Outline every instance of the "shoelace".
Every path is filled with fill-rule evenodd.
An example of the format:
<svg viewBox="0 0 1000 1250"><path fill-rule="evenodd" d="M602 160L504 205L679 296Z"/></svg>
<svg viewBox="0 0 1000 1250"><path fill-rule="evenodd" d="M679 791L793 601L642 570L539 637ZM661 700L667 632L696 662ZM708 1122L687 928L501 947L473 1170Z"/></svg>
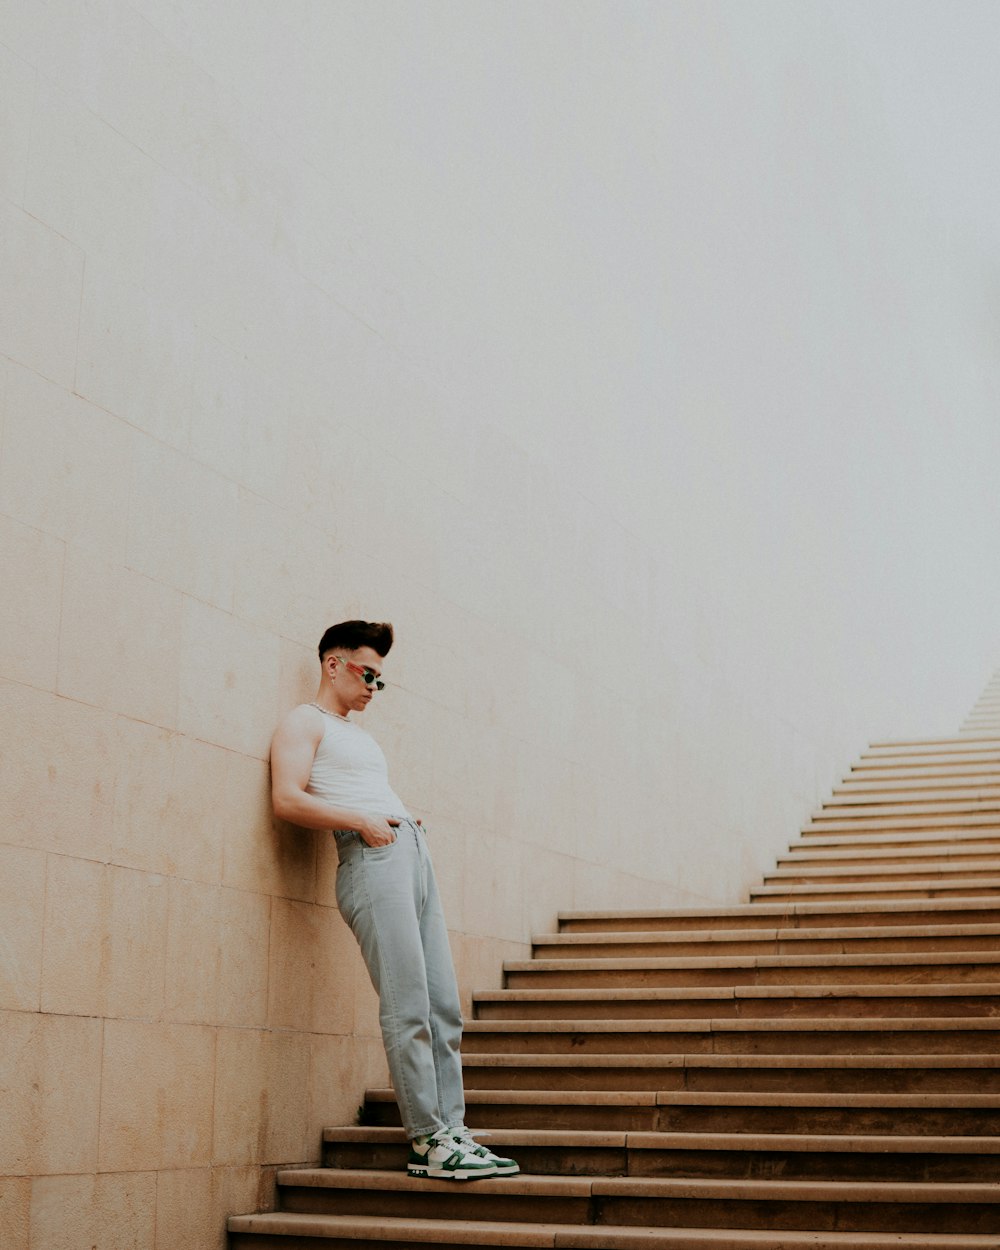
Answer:
<svg viewBox="0 0 1000 1250"><path fill-rule="evenodd" d="M469 1152L483 1158L490 1156L496 1157L487 1147L477 1142L466 1127L450 1131L451 1137L458 1142Z"/></svg>

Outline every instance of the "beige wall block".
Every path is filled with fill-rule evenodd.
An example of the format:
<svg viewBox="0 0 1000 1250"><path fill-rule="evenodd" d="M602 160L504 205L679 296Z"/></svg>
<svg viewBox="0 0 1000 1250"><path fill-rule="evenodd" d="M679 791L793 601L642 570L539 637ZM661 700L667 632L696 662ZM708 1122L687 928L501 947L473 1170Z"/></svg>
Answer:
<svg viewBox="0 0 1000 1250"><path fill-rule="evenodd" d="M91 1250L97 1245L103 1250L154 1250L156 1218L156 1175L148 1172L89 1176L55 1176L36 1179L32 1185L30 1250Z"/></svg>
<svg viewBox="0 0 1000 1250"><path fill-rule="evenodd" d="M0 511L75 545L87 546L105 558L120 562L124 559L134 432L123 422L25 368L12 366L7 391L7 414L3 432L3 455L0 461Z"/></svg>
<svg viewBox="0 0 1000 1250"><path fill-rule="evenodd" d="M223 803L225 843L224 884L235 888L309 900L315 898L316 876L317 834L274 819L272 815L269 765L261 760L231 753Z"/></svg>
<svg viewBox="0 0 1000 1250"><path fill-rule="evenodd" d="M268 975L269 920L271 901L268 897L175 879L170 884L170 908L165 987L164 1017L175 1022L260 1026L266 1022Z"/></svg>
<svg viewBox="0 0 1000 1250"><path fill-rule="evenodd" d="M88 265L81 315L76 391L82 396L170 446L186 449L189 443L191 378L197 334L190 320L161 296L150 294L133 285L112 277L112 266L99 261ZM163 484L150 483L151 452L147 449L141 465L136 461L134 486L154 490L154 503L139 499L147 525L151 506L167 507L170 501ZM161 559L169 566L170 551L160 548ZM141 552L151 561L156 553L155 548Z"/></svg>
<svg viewBox="0 0 1000 1250"><path fill-rule="evenodd" d="M59 693L168 728L176 727L179 701L178 646L183 598L176 590L86 552L70 547L67 553L59 659Z"/></svg>
<svg viewBox="0 0 1000 1250"><path fill-rule="evenodd" d="M5 241L0 257L0 289L6 294L0 310L0 352L68 387L74 383L84 258L82 251L39 221L6 202L0 200L0 237Z"/></svg>
<svg viewBox="0 0 1000 1250"><path fill-rule="evenodd" d="M5 587L0 609L0 648L2 676L48 690L54 689L58 658L59 617L63 582L65 544L45 533L0 516L0 583Z"/></svg>
<svg viewBox="0 0 1000 1250"><path fill-rule="evenodd" d="M0 1173L30 1175L95 1171L97 1162L102 1023L98 1020L0 1011L0 1121L5 1126L0 1138Z"/></svg>
<svg viewBox="0 0 1000 1250"><path fill-rule="evenodd" d="M368 1088L387 1086L390 1082L383 1047L358 1037L335 1037L314 1035L311 1039L310 1074L310 1105L308 1139L310 1145L321 1143L323 1130L328 1127L347 1126L357 1123L358 1112Z"/></svg>
<svg viewBox="0 0 1000 1250"><path fill-rule="evenodd" d="M219 1023L232 1026L262 1027L267 1019L271 899L267 896L224 888L219 894L218 915L221 939L217 1017Z"/></svg>
<svg viewBox="0 0 1000 1250"><path fill-rule="evenodd" d="M0 845L0 1009L23 1010L38 1010L40 999L41 962L45 891L45 858L43 854L27 849Z"/></svg>
<svg viewBox="0 0 1000 1250"><path fill-rule="evenodd" d="M308 639L295 641L285 638L281 639L281 666L278 703L275 714L275 724L292 708L302 702L309 702L314 698L319 680L319 668L316 647L327 625L335 622L324 613L314 625L313 632L317 634L313 641L311 633Z"/></svg>
<svg viewBox="0 0 1000 1250"><path fill-rule="evenodd" d="M354 975L350 962L357 954L353 937L336 910L276 897L272 902L269 966L269 998L268 1017L271 1027L339 1034L350 1033L354 1022Z"/></svg>
<svg viewBox="0 0 1000 1250"><path fill-rule="evenodd" d="M201 337L193 364L192 410L204 416L191 424L191 456L226 477L239 483L255 495L281 502L286 488L286 445L294 420L294 400L287 388L276 385L274 379L259 371L244 357L211 338Z"/></svg>
<svg viewBox="0 0 1000 1250"><path fill-rule="evenodd" d="M271 1032L266 1052L266 1080L269 1093L268 1112L264 1142L264 1162L272 1164L319 1161L321 1150L320 1140L310 1136L309 1106L310 1102L310 1061L311 1039L309 1035L280 1032Z"/></svg>
<svg viewBox="0 0 1000 1250"><path fill-rule="evenodd" d="M109 1016L158 1018L164 1008L164 972L166 960L169 881L161 876L112 867L108 869L110 909L106 964L106 1011Z"/></svg>
<svg viewBox="0 0 1000 1250"><path fill-rule="evenodd" d="M40 81L34 125L34 140L25 191L26 209L85 250L89 264L95 256L113 258L115 274L142 282L150 251L163 249L163 237L156 237L157 211L167 181L162 170L110 125L53 86L52 80Z"/></svg>
<svg viewBox="0 0 1000 1250"><path fill-rule="evenodd" d="M100 1016L105 1013L111 954L110 945L111 902L107 868L103 864L59 855L49 856L45 914L45 942L42 975L41 1004L44 1011Z"/></svg>
<svg viewBox="0 0 1000 1250"><path fill-rule="evenodd" d="M155 1250L172 1250L176 1247L203 1247L207 1250L225 1250L223 1235L215 1224L215 1212L213 1200L213 1170L209 1168L187 1169L176 1171L162 1171L157 1173Z"/></svg>
<svg viewBox="0 0 1000 1250"><path fill-rule="evenodd" d="M467 891L463 899L461 929L472 936L492 937L515 941L526 940L525 892L527 880L524 869L527 848L522 842L488 833L463 834L450 834L456 854L464 854L466 863L465 876ZM450 925L459 923L448 916Z"/></svg>
<svg viewBox="0 0 1000 1250"><path fill-rule="evenodd" d="M169 906L166 960L164 1019L181 1023L214 1024L218 1018L221 948L220 899L223 892L221 887L174 879L169 882Z"/></svg>
<svg viewBox="0 0 1000 1250"><path fill-rule="evenodd" d="M267 1086L269 1034L266 1030L220 1028L217 1032L212 1159L213 1164L258 1163L263 1160L271 1093Z"/></svg>
<svg viewBox="0 0 1000 1250"><path fill-rule="evenodd" d="M24 185L28 162L31 118L36 86L36 75L34 69L4 46L0 51L0 150L4 150L5 158L0 171L0 193L15 204L23 204Z"/></svg>
<svg viewBox="0 0 1000 1250"><path fill-rule="evenodd" d="M277 638L195 599L185 599L182 624L179 727L186 733L259 759L265 759L275 723L280 646Z"/></svg>
<svg viewBox="0 0 1000 1250"><path fill-rule="evenodd" d="M229 1215L261 1210L263 1204L259 1198L260 1171L257 1167L242 1167L161 1171L157 1175L155 1250L177 1250L189 1247L194 1250L227 1250L226 1220Z"/></svg>
<svg viewBox="0 0 1000 1250"><path fill-rule="evenodd" d="M238 520L238 489L234 483L176 451L145 438L136 448L129 520L128 565L136 571L227 611L232 609Z"/></svg>
<svg viewBox="0 0 1000 1250"><path fill-rule="evenodd" d="M308 1141L309 1077L310 1037L281 1032L221 1029L218 1035L216 1097L213 1160L217 1165L251 1161L263 1163L291 1163L319 1159L320 1141Z"/></svg>
<svg viewBox="0 0 1000 1250"><path fill-rule="evenodd" d="M219 797L224 788L231 754L222 749L135 721L118 718L115 745L118 780L116 788L111 860L122 865L213 883L221 881L223 836L226 814Z"/></svg>
<svg viewBox="0 0 1000 1250"><path fill-rule="evenodd" d="M42 984L43 1010L126 1017L159 1017L164 1007L164 977L167 943L168 880L164 877L51 855L46 902L46 926Z"/></svg>
<svg viewBox="0 0 1000 1250"><path fill-rule="evenodd" d="M0 1177L0 1244L7 1250L29 1250L29 1233L31 1190L32 1181L25 1177Z"/></svg>
<svg viewBox="0 0 1000 1250"><path fill-rule="evenodd" d="M240 497L236 558L234 610L239 617L272 632L299 639L310 639L315 632L317 642L326 626L321 623L329 600L329 571L338 567L344 540L304 518L301 513L244 491ZM318 663L314 671L318 681Z"/></svg>
<svg viewBox="0 0 1000 1250"><path fill-rule="evenodd" d="M106 1021L103 1060L99 1166L102 1171L142 1170L205 1165L210 1161L212 1132L212 1108L215 1073L215 1030L205 1027L124 1021Z"/></svg>
<svg viewBox="0 0 1000 1250"><path fill-rule="evenodd" d="M0 732L6 747L0 758L0 813L8 842L105 860L109 849L115 778L110 740L112 723L103 712L25 687L0 681Z"/></svg>

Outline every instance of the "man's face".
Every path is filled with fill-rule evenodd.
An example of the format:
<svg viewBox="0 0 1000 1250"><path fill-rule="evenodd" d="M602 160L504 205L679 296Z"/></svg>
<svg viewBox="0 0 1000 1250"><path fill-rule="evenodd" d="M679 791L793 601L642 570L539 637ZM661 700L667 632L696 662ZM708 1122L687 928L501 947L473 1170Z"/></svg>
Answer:
<svg viewBox="0 0 1000 1250"><path fill-rule="evenodd" d="M383 659L373 648L363 647L355 651L338 653L341 657L333 661L333 654L328 658L327 663L334 662L334 686L341 701L352 710L363 711L377 692L374 681L369 684L364 680L364 670L374 673L377 677L381 676Z"/></svg>

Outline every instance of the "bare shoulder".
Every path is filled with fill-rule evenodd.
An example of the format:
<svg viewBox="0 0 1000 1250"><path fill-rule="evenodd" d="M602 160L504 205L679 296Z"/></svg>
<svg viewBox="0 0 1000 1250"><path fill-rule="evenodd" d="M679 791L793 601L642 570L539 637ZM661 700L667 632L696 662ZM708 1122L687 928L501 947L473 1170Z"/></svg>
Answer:
<svg viewBox="0 0 1000 1250"><path fill-rule="evenodd" d="M279 724L272 738L272 749L300 746L308 744L315 748L322 737L325 728L323 715L318 709L308 704L300 704L288 712Z"/></svg>

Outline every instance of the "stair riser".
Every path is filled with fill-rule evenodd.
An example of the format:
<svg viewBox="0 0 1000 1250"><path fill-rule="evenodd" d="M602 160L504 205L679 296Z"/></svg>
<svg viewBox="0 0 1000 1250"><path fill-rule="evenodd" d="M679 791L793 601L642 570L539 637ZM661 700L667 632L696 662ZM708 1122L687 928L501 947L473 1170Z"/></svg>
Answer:
<svg viewBox="0 0 1000 1250"><path fill-rule="evenodd" d="M963 813L941 814L928 811L919 813L866 815L854 812L848 815L832 816L817 812L800 830L800 835L804 837L814 832L823 836L866 836L870 834L897 833L901 831L922 832L963 832L974 829L980 832L991 831L1000 840L1000 820L995 813Z"/></svg>
<svg viewBox="0 0 1000 1250"><path fill-rule="evenodd" d="M888 1031L875 1025L871 1030L848 1031L817 1029L785 1030L770 1028L743 1031L643 1032L632 1030L617 1032L574 1031L566 1033L543 1030L536 1032L505 1032L499 1023L496 1031L464 1035L462 1053L555 1054L724 1054L769 1055L996 1054L1000 1049L1000 1030L923 1029Z"/></svg>
<svg viewBox="0 0 1000 1250"><path fill-rule="evenodd" d="M925 1069L777 1068L771 1069L739 1068L685 1069L674 1067L652 1068L545 1068L474 1067L466 1060L465 1081L469 1090L629 1091L648 1090L828 1093L1000 1093L1000 1068L952 1069Z"/></svg>
<svg viewBox="0 0 1000 1250"><path fill-rule="evenodd" d="M507 972L505 979L509 990L586 989L693 988L742 986L889 985L979 984L1000 982L1000 963L994 958L984 958L983 962L969 963L812 965L630 969L602 968L586 971L541 969Z"/></svg>
<svg viewBox="0 0 1000 1250"><path fill-rule="evenodd" d="M942 798L939 793L936 798L925 795L888 797L866 797L856 801L827 803L813 813L813 821L834 820L840 821L858 819L869 820L918 818L932 820L938 825L973 816L987 817L986 823L995 825L999 821L997 800L994 796L981 800L956 794Z"/></svg>
<svg viewBox="0 0 1000 1250"><path fill-rule="evenodd" d="M276 1236L248 1233L230 1233L226 1250L439 1250L439 1243L408 1238L404 1241L380 1238L376 1240L334 1236ZM497 1240L483 1241L468 1240L464 1234L460 1241L454 1243L459 1250L498 1250ZM502 1243L505 1250L534 1250L540 1243L531 1239L519 1240L516 1235ZM676 1250L687 1250L686 1246L678 1246ZM692 1250L703 1250L696 1245ZM655 1246L650 1246L648 1250L656 1250ZM843 1250L853 1250L850 1246Z"/></svg>
<svg viewBox="0 0 1000 1250"><path fill-rule="evenodd" d="M476 1192L476 1185L435 1184L420 1192L346 1190L282 1189L285 1210L315 1214L365 1215L415 1219L432 1218L626 1226L694 1227L860 1231L1000 1232L1000 1204L760 1200L602 1195L575 1198Z"/></svg>
<svg viewBox="0 0 1000 1250"><path fill-rule="evenodd" d="M667 1150L602 1147L537 1147L511 1143L495 1149L515 1155L525 1175L619 1176L733 1180L737 1179L887 1182L1000 1183L1000 1155L974 1152L947 1154L852 1150L838 1151L786 1150ZM325 1145L322 1165L337 1168L376 1168L400 1171L406 1166L407 1146L371 1144Z"/></svg>
<svg viewBox="0 0 1000 1250"><path fill-rule="evenodd" d="M281 1202L283 1210L313 1214L364 1215L403 1218L482 1221L487 1220L571 1224L593 1224L593 1200L586 1196L574 1197L538 1196L512 1192L508 1194L478 1191L476 1182L428 1182L425 1190L416 1191L368 1190L301 1188L282 1187Z"/></svg>
<svg viewBox="0 0 1000 1250"><path fill-rule="evenodd" d="M477 1017L482 1020L554 1020L641 1019L664 1020L794 1018L834 1018L993 1017L998 1014L1000 997L966 996L839 996L832 992L827 996L793 997L698 998L693 990L691 996L682 999L618 1000L614 999L558 1000L481 1002L477 1004Z"/></svg>
<svg viewBox="0 0 1000 1250"><path fill-rule="evenodd" d="M606 933L622 934L642 932L692 933L723 930L758 930L863 927L882 925L903 926L934 924L1000 924L1000 899L992 903L986 900L956 908L945 907L929 910L921 905L896 907L891 909L874 908L856 912L838 910L834 907L798 912L791 908L777 910L751 907L744 912L733 914L722 913L687 917L675 915L660 917L653 915L583 919L560 918L559 933Z"/></svg>
<svg viewBox="0 0 1000 1250"><path fill-rule="evenodd" d="M516 1157L523 1173L530 1175L578 1176L623 1176L628 1174L628 1153L624 1148L604 1147L540 1147L519 1145L515 1146L493 1146L502 1153L508 1150ZM323 1166L342 1168L385 1168L399 1171L405 1167L408 1149L404 1146L371 1146L361 1143L350 1146L324 1146Z"/></svg>
<svg viewBox="0 0 1000 1250"><path fill-rule="evenodd" d="M828 863L787 867L780 872L766 873L763 878L763 884L773 886L803 884L829 885L836 884L861 884L865 885L904 884L912 882L920 888L924 882L930 881L943 888L949 886L954 879L969 882L993 882L992 889L996 892L996 881L1000 874L1000 864L975 867L958 862L948 870L925 871L920 865L903 865L896 867L871 865L870 871L863 866L840 866Z"/></svg>
<svg viewBox="0 0 1000 1250"><path fill-rule="evenodd" d="M1000 947L1000 934L977 936L866 937L755 939L737 940L733 942L711 941L632 943L625 941L615 944L556 946L537 944L534 957L546 960L659 958L798 955L821 954L853 954L904 953L938 954L953 952L996 952Z"/></svg>
<svg viewBox="0 0 1000 1250"><path fill-rule="evenodd" d="M558 1104L538 1106L509 1103L495 1104L467 1103L467 1121L480 1129L531 1129L551 1131L610 1131L658 1132L660 1108L655 1105L615 1106ZM395 1103L371 1104L367 1113L371 1124L382 1127L399 1127L402 1123Z"/></svg>
<svg viewBox="0 0 1000 1250"><path fill-rule="evenodd" d="M810 871L814 869L884 871L895 868L911 876L919 875L928 865L945 863L949 869L969 871L969 865L982 865L983 861L990 860L994 875L1000 870L1000 855L992 844L984 845L960 850L952 848L915 848L909 853L906 848L893 847L863 848L857 850L826 848L814 853L807 849L794 850L776 860L776 868L785 873L796 870Z"/></svg>
<svg viewBox="0 0 1000 1250"><path fill-rule="evenodd" d="M469 1102L466 1118L480 1129L724 1133L843 1134L976 1136L993 1135L1000 1131L1000 1108L914 1108L910 1107L870 1108L714 1105L702 1106L651 1105L632 1107L581 1105L486 1104ZM399 1127L401 1122L395 1103L371 1105L368 1116L374 1125Z"/></svg>
<svg viewBox="0 0 1000 1250"><path fill-rule="evenodd" d="M730 1180L734 1179L884 1182L1000 1183L1000 1157L973 1153L941 1155L858 1151L826 1151L628 1150L627 1155L628 1175L634 1177L656 1177Z"/></svg>
<svg viewBox="0 0 1000 1250"><path fill-rule="evenodd" d="M655 1131L710 1133L869 1134L889 1136L910 1135L973 1136L995 1135L1000 1127L1000 1108L848 1108L830 1107L662 1106ZM523 1124L508 1127L529 1127Z"/></svg>
<svg viewBox="0 0 1000 1250"><path fill-rule="evenodd" d="M826 882L806 885L776 885L752 888L749 892L752 900L792 904L816 902L896 900L958 898L982 898L997 897L997 887L986 884L956 885L938 884L909 886L903 882L865 885L864 883L848 884L832 887Z"/></svg>
<svg viewBox="0 0 1000 1250"><path fill-rule="evenodd" d="M611 1225L653 1225L663 1227L707 1227L774 1230L898 1232L967 1233L1000 1233L1000 1205L963 1203L922 1204L918 1203L785 1202L690 1199L647 1199L624 1197L620 1199L600 1199L599 1222Z"/></svg>

